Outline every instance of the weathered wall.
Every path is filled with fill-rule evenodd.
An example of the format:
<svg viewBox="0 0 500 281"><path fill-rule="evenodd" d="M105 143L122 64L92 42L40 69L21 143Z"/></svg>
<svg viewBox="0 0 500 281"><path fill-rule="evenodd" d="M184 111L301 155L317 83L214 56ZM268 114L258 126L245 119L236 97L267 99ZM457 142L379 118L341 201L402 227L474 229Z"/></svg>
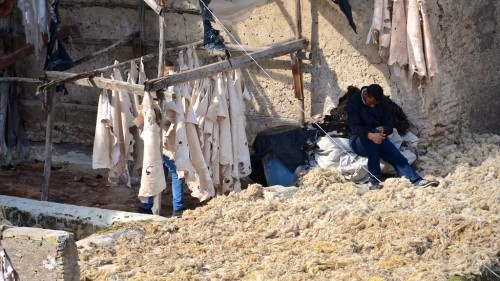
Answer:
<svg viewBox="0 0 500 281"><path fill-rule="evenodd" d="M329 0L302 0L302 10L303 36L309 39L313 60L304 64L304 84L306 99L306 118L311 115L328 113L336 104L348 85L360 86L373 83L380 83L393 99L401 105L420 134L427 137L440 138L445 135L453 135L461 131L500 133L499 121L500 103L498 96L500 69L498 62L500 58L498 28L500 2L495 0L461 1L446 0L428 1L428 10L441 73L436 77L433 85L425 90L422 99L415 88L408 92L389 67L381 62L375 46L365 44L367 33L371 23L373 9L371 1L350 0L359 34L353 32L336 4ZM293 97L293 85L289 56L284 56L273 60L260 63L265 72L255 65L245 68L244 73L253 95L252 101L247 103L248 132L251 141L257 132L267 127L297 120L299 115L297 102ZM113 38L118 39L138 30L138 0L90 1L68 1L61 2L60 9L62 25L76 25L84 38ZM239 43L247 45L266 45L293 38L295 22L295 0L280 1L270 0L267 5L257 8L247 20L233 26L226 26ZM78 111L59 108L56 119L55 141L91 144L95 122L95 110L91 106L89 111ZM188 43L202 39L202 29L199 16L190 14L168 13L167 18L167 39ZM43 140L45 133L45 116L36 102L26 102L23 108L25 123L31 140ZM109 65L115 59L122 61L137 56L137 48L126 46L105 54L71 70L76 72ZM70 94L62 97L62 102L96 106L98 90L68 85ZM37 77L42 73L43 60L31 57L17 64L18 76ZM157 39L157 16L146 6L146 40ZM104 46L67 44L68 51L74 59L98 50ZM33 85L24 85L24 100L36 100ZM184 1L169 1L168 7L185 8L190 6ZM147 66L153 76L156 61ZM223 32L227 41L237 42ZM149 48L148 53L156 50Z"/></svg>

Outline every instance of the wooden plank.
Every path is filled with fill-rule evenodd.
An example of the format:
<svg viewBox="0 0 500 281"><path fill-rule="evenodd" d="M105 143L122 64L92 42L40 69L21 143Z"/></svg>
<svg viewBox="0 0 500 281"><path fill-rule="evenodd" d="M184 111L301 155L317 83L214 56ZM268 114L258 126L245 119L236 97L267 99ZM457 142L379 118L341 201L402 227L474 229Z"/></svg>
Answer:
<svg viewBox="0 0 500 281"><path fill-rule="evenodd" d="M41 94L44 90L58 85L75 81L83 78L94 77L112 70L114 68L128 67L133 60L137 64L141 62L141 58L136 58L131 60L97 69L92 70L77 74L68 73L62 72L58 72L65 78L58 79L42 85L37 88L37 95ZM165 49L165 53L176 51L183 50L189 46L203 44L203 39L194 43L189 44L172 48ZM152 53L142 57L143 61L146 62L151 60L157 57L159 53ZM70 75L63 75L68 74Z"/></svg>
<svg viewBox="0 0 500 281"><path fill-rule="evenodd" d="M13 82L17 82L34 83L42 83L44 82L38 79L29 78L13 77L0 77L0 82L4 82L8 83Z"/></svg>
<svg viewBox="0 0 500 281"><path fill-rule="evenodd" d="M79 1L75 0L70 1L61 1L58 8L68 9L72 9L72 10L80 8L103 8L116 10L118 8L137 10L139 10L139 4L131 4L123 3L123 0L107 1L95 1L81 0ZM198 9L180 8L166 7L168 8L163 8L163 12L182 14L202 15ZM144 3L145 1L140 0Z"/></svg>
<svg viewBox="0 0 500 281"><path fill-rule="evenodd" d="M88 78L80 78L71 82L77 85L97 88L102 89L114 90L121 91L128 91L133 94L142 95L144 94L144 86L136 84L130 84L124 81L116 81L109 79L97 77L90 77ZM53 71L49 71L45 73L49 79L53 79L60 80L69 78L74 76L78 74L70 73Z"/></svg>
<svg viewBox="0 0 500 281"><path fill-rule="evenodd" d="M298 51L291 54L292 73L294 84L294 95L297 100L298 98L299 114L299 119L298 121L300 125L303 125L305 121L304 104L303 84L302 61L297 54L302 50L298 50ZM295 0L296 20L296 26L295 35L296 39L302 38L302 25L301 4L301 0Z"/></svg>
<svg viewBox="0 0 500 281"><path fill-rule="evenodd" d="M145 91L155 91L168 86L180 83L194 80L216 74L225 71L242 67L251 64L255 61L277 57L303 49L306 47L306 39L302 39L298 39L277 45L271 46L261 51L253 52L249 55L244 55L233 58L231 58L231 65L227 60L203 66L196 69L170 75L167 77L156 78L145 82Z"/></svg>

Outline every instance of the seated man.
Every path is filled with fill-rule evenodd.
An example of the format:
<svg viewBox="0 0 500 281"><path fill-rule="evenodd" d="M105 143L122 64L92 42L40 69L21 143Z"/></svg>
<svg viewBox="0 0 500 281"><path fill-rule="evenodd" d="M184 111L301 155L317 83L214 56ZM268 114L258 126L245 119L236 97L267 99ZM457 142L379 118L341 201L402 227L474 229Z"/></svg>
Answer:
<svg viewBox="0 0 500 281"><path fill-rule="evenodd" d="M407 160L395 146L385 137L393 132L392 118L386 98L383 93L382 87L377 84L373 84L367 87L362 87L359 93L353 95L350 99L346 107L347 121L351 131L350 145L354 152L363 157L368 157L368 171L370 175L368 183L369 190L377 190L382 188L379 178L381 174L380 169L380 159L383 159L392 165L396 172L397 176L407 178L417 187L438 186L439 182L426 180L419 176L409 164Z"/></svg>

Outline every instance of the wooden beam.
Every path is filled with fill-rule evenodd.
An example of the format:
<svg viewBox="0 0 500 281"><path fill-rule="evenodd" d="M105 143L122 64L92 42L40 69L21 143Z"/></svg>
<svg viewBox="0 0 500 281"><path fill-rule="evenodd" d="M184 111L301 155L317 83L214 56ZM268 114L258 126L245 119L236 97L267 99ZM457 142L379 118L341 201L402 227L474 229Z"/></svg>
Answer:
<svg viewBox="0 0 500 281"><path fill-rule="evenodd" d="M294 82L294 94L296 99L298 99L299 113L299 119L298 121L301 126L304 125L305 120L304 105L303 82L302 64L302 60L300 59L298 53L302 50L299 50L291 54L292 75ZM296 39L302 38L302 25L301 4L301 0L295 0L296 20L296 26L295 35Z"/></svg>
<svg viewBox="0 0 500 281"><path fill-rule="evenodd" d="M96 69L85 72L77 74L72 74L66 75L62 78L55 80L40 86L37 89L37 96L41 93L46 89L62 84L71 82L85 78L94 77L112 70L114 68L128 67L132 61L140 64L141 58L138 58L130 60L98 69ZM188 47L193 45L199 45L203 43L203 39L194 43L189 44L172 48L165 49L165 53L176 52L183 50ZM142 57L143 61L146 62L151 60L157 57L159 53L152 53ZM58 73L67 74L69 73L59 72Z"/></svg>
<svg viewBox="0 0 500 281"><path fill-rule="evenodd" d="M231 65L227 60L207 65L194 69L170 75L167 77L156 78L145 82L145 91L155 91L168 86L209 76L221 72L242 67L251 64L255 61L277 57L303 49L306 47L306 39L302 38L269 47L261 51L252 52L250 55L244 55L232 58L231 59Z"/></svg>
<svg viewBox="0 0 500 281"><path fill-rule="evenodd" d="M74 67L97 56L102 54L116 47L127 43L131 41L139 35L139 32L135 32L115 42L111 45L105 48L91 54L85 56L79 59L74 61L72 67Z"/></svg>
<svg viewBox="0 0 500 281"><path fill-rule="evenodd" d="M70 81L77 85L97 88L102 89L114 90L121 91L128 91L133 94L142 95L144 94L144 85L133 84L123 81L117 81L109 79L97 77L90 77L88 78L79 78L76 80ZM78 74L62 72L53 71L49 71L45 73L49 79L63 80L69 78L76 76Z"/></svg>
<svg viewBox="0 0 500 281"><path fill-rule="evenodd" d="M0 82L4 82L8 83L13 82L17 82L34 83L42 83L44 82L39 79L28 78L14 77L0 77Z"/></svg>
<svg viewBox="0 0 500 281"><path fill-rule="evenodd" d="M71 1L63 1L59 4L59 8L70 9L74 10L76 8L83 8L88 7L93 8L97 7L100 8L104 8L116 10L118 8L130 9L135 10L139 10L139 4L131 4L123 3L123 0L109 1L90 1L86 0L82 1L73 0ZM200 11L196 9L171 8L163 8L163 12L182 14L186 14L201 15ZM145 1L140 0L144 3Z"/></svg>

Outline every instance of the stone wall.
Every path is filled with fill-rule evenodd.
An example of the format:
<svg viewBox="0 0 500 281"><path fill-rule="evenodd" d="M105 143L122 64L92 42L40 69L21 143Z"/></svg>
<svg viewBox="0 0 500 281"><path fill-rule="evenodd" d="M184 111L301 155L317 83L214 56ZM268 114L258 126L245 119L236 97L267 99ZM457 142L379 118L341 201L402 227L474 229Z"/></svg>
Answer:
<svg viewBox="0 0 500 281"><path fill-rule="evenodd" d="M500 102L498 98L500 69L498 62L500 58L498 28L500 2L496 0L460 1L447 0L427 1L429 16L441 73L437 75L432 86L425 89L422 97L418 93L415 83L409 91L388 66L382 63L375 46L365 44L367 32L371 24L373 5L371 1L350 0L358 33L352 31L338 6L330 0L302 0L303 36L310 40L311 61L303 61L306 119L311 115L326 114L338 103L338 99L345 91L348 85L360 86L379 82L388 94L404 109L418 134L428 140L437 139L447 136L454 136L461 131L500 134L499 120ZM293 95L293 85L289 55L260 63L264 70L255 65L242 69L254 98L246 106L250 144L257 131L284 123L296 123L300 113ZM114 0L74 1L66 0L59 5L62 25L76 25L82 38L112 38L119 39L138 30L138 0ZM227 42L259 46L267 45L294 38L295 18L295 0L270 0L267 4L254 10L248 19L232 26L226 26L235 39L228 36L220 25L214 26L222 31ZM61 102L72 104L91 105L84 112L58 107L54 134L55 142L92 144L95 122L95 106L98 100L98 90L68 85L69 94L61 98ZM167 17L167 39L187 43L202 39L202 28L199 16L191 14L169 13ZM34 141L43 141L45 136L45 115L41 110L33 85L24 85L23 105L24 120L30 139ZM77 72L108 65L116 59L122 61L133 58L138 54L137 47L124 46L96 58L71 70ZM34 55L16 64L18 76L37 77L42 73L43 55L36 59ZM68 44L67 48L72 58L76 59L105 47L101 45ZM146 6L146 40L157 40L158 22L156 15ZM191 8L185 1L168 1L168 7L179 8ZM147 65L150 77L155 75L156 61ZM18 23L17 29L21 30L18 10L15 17ZM24 45L21 38L16 41L18 46ZM153 52L156 48L147 48L146 53Z"/></svg>

